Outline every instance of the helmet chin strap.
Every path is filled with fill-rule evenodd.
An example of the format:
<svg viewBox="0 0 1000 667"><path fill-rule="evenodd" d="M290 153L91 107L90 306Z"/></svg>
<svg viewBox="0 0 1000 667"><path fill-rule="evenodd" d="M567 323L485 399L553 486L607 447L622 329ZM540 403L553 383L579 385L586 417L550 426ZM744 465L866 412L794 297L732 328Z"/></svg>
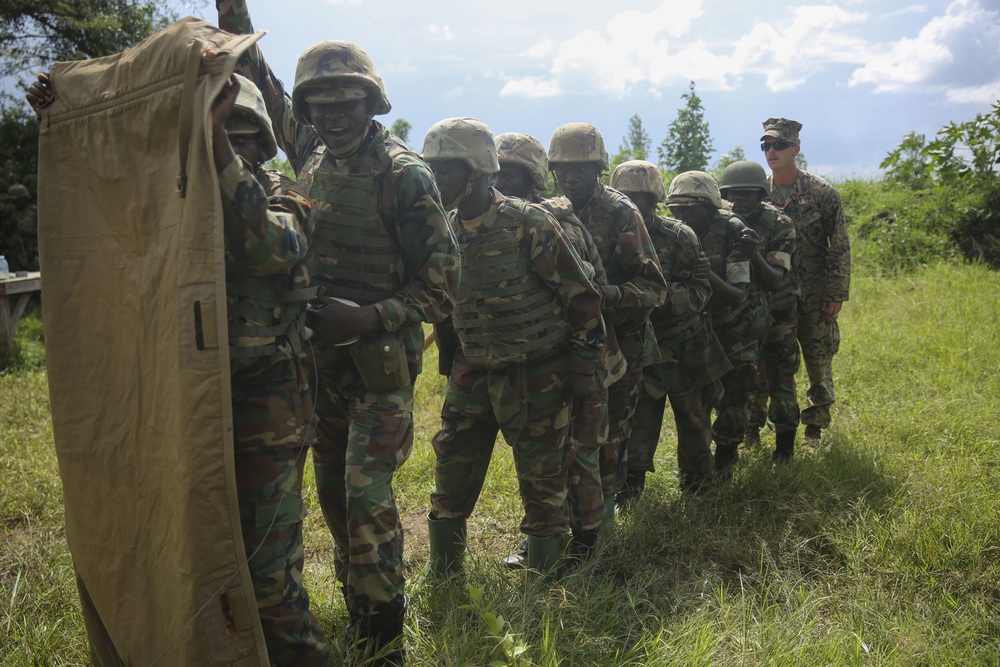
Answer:
<svg viewBox="0 0 1000 667"><path fill-rule="evenodd" d="M457 195L452 202L441 202L447 212L455 209L472 193L472 185L475 180L482 177L484 175L473 172L469 177L465 189Z"/></svg>

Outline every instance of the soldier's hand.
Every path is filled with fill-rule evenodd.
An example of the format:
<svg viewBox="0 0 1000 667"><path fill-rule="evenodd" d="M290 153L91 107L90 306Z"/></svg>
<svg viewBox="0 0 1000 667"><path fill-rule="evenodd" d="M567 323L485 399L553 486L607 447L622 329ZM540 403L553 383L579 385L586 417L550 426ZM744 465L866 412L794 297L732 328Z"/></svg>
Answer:
<svg viewBox="0 0 1000 667"><path fill-rule="evenodd" d="M829 320L837 315L842 308L843 302L839 301L824 301L822 304L822 313L825 319Z"/></svg>
<svg viewBox="0 0 1000 667"><path fill-rule="evenodd" d="M50 80L46 74L40 73L34 83L30 86L26 95L27 100L39 117L40 117L44 107L51 103L54 97L53 89Z"/></svg>
<svg viewBox="0 0 1000 667"><path fill-rule="evenodd" d="M240 90L240 83L234 77L230 77L230 79L223 88L213 103L212 108L212 114L213 124L217 127L222 126L224 127L233 109Z"/></svg>
<svg viewBox="0 0 1000 667"><path fill-rule="evenodd" d="M700 279L707 279L711 272L711 262L706 256L704 252L700 252L698 259L693 266L691 272L694 277Z"/></svg>
<svg viewBox="0 0 1000 667"><path fill-rule="evenodd" d="M759 248L760 240L759 234L751 228L747 227L742 232L736 244L737 248L749 256L757 253Z"/></svg>
<svg viewBox="0 0 1000 667"><path fill-rule="evenodd" d="M329 297L312 298L306 312L306 325L311 329L326 343L335 344L349 340L363 334L382 330L381 321L374 306L351 306Z"/></svg>

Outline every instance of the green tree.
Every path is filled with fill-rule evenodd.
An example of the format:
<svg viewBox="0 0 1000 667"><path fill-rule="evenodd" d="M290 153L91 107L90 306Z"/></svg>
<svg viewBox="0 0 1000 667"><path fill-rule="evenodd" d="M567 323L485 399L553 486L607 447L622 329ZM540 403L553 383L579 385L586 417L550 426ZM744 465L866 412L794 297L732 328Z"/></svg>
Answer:
<svg viewBox="0 0 1000 667"><path fill-rule="evenodd" d="M53 62L94 58L119 53L177 19L166 0L48 0L5 0L0 6L0 61L0 74L7 76L45 68ZM200 4L188 0L187 5Z"/></svg>
<svg viewBox="0 0 1000 667"><path fill-rule="evenodd" d="M801 152L796 155L795 160L796 167L801 170L808 170L808 163L804 153Z"/></svg>
<svg viewBox="0 0 1000 667"><path fill-rule="evenodd" d="M721 175L727 166L736 162L747 160L743 147L736 145L729 153L725 153L720 156L717 161L714 169L717 177L721 177Z"/></svg>
<svg viewBox="0 0 1000 667"><path fill-rule="evenodd" d="M710 135L708 123L704 118L704 109L700 98L695 91L695 83L691 80L688 92L681 96L685 103L678 111L676 118L670 123L667 136L658 148L659 162L660 168L668 172L677 173L693 170L705 170L709 162L709 155L713 152L714 148Z"/></svg>
<svg viewBox="0 0 1000 667"><path fill-rule="evenodd" d="M651 137L645 130L640 117L636 114L629 119L628 133L623 139L617 153L611 159L611 169L628 160L646 160L650 152L651 144Z"/></svg>
<svg viewBox="0 0 1000 667"><path fill-rule="evenodd" d="M398 118L393 124L390 129L390 132L405 143L409 142L408 135L413 126L408 121L402 118Z"/></svg>

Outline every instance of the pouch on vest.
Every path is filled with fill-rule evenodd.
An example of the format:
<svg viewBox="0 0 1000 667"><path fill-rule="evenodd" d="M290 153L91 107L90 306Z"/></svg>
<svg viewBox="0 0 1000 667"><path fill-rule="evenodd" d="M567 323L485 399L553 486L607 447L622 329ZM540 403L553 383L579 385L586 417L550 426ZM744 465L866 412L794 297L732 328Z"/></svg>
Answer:
<svg viewBox="0 0 1000 667"><path fill-rule="evenodd" d="M375 393L393 390L410 382L410 377L405 348L401 335L393 332L365 335L350 347L350 354L360 374L362 380L367 390Z"/></svg>

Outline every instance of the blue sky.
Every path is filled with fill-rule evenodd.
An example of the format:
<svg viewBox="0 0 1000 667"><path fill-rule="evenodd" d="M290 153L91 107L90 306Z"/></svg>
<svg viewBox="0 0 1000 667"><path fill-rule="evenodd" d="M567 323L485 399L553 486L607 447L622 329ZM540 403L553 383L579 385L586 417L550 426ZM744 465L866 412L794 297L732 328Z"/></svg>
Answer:
<svg viewBox="0 0 1000 667"><path fill-rule="evenodd" d="M960 122L989 111L1000 95L1000 0L907 1L903 0L754 1L692 0L640 0L619 3L584 0L509 0L493 5L442 0L247 0L256 29L269 31L260 44L267 60L290 89L298 56L310 44L329 39L354 40L371 54L385 81L393 110L379 119L389 125L399 117L411 122L410 143L419 151L427 127L444 117L471 116L485 121L495 132L522 131L538 137L546 146L553 130L562 123L581 120L598 126L612 154L622 142L631 116L638 113L655 146L663 139L692 79L703 102L717 156L740 144L750 159L763 161L757 146L763 119L780 115L803 122L803 151L812 171L839 178L875 174L880 162L910 129L931 136L949 121ZM214 4L177 0L180 14L194 13L215 23Z"/></svg>

